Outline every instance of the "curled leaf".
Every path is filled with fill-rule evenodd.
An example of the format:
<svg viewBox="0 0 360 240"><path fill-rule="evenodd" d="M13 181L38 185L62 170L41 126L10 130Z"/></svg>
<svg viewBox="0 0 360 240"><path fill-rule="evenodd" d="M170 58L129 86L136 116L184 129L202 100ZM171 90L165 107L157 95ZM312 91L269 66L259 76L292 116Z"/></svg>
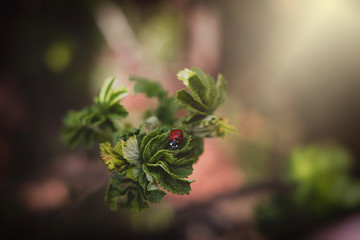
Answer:
<svg viewBox="0 0 360 240"><path fill-rule="evenodd" d="M122 149L124 158L130 163L136 165L136 166L140 166L141 165L140 158L139 148L136 136L135 135L131 137L126 141L121 140L122 144Z"/></svg>
<svg viewBox="0 0 360 240"><path fill-rule="evenodd" d="M162 169L162 168L150 166L145 165L145 168L148 173L156 179L156 180L160 185L162 187L170 192L181 195L185 194L189 194L191 189L190 185L193 181L191 180L183 179L179 177L174 177L174 175L170 175L167 171Z"/></svg>
<svg viewBox="0 0 360 240"><path fill-rule="evenodd" d="M123 158L122 153L122 149L121 144L117 144L114 150L109 142L107 142L105 143L100 144L101 156L102 159L107 166L107 168L111 171L122 167L126 164L126 160Z"/></svg>
<svg viewBox="0 0 360 240"><path fill-rule="evenodd" d="M114 174L110 179L105 196L105 201L111 210L117 210L118 207L132 209L141 210L149 207L147 200L141 186L137 183L119 174Z"/></svg>
<svg viewBox="0 0 360 240"><path fill-rule="evenodd" d="M105 81L98 94L94 99L94 104L79 111L69 111L64 120L65 127L62 131L61 136L65 143L71 147L74 147L82 142L85 146L90 147L95 140L100 143L112 140L114 132L116 132L119 120L127 116L128 113L124 107L118 102L126 95L128 90L125 88L113 88L115 78L110 78Z"/></svg>
<svg viewBox="0 0 360 240"><path fill-rule="evenodd" d="M219 75L216 84L214 79L210 75L206 75L201 69L197 68L190 69L184 69L178 73L178 79L182 81L190 89L190 94L184 90L177 91L176 101L181 105L193 113L209 115L216 111L217 108L226 101L227 96L226 89L226 82L225 78L221 75Z"/></svg>
<svg viewBox="0 0 360 240"><path fill-rule="evenodd" d="M237 132L236 128L232 126L227 123L229 121L226 119L222 119L214 115L210 115L205 118L197 125L195 125L192 129L193 134L198 137L202 138L219 137L224 137L227 133L236 134L237 134Z"/></svg>
<svg viewBox="0 0 360 240"><path fill-rule="evenodd" d="M143 162L143 169L150 183L151 182L156 181L160 186L169 191L178 194L188 194L190 190L190 184L194 181L186 179L192 173L193 169L192 167L193 163L197 161L198 156L195 151L191 151L196 144L191 142L191 136L184 132L183 139L178 149L172 150L169 146L169 136L171 128L161 127L154 130L144 137L140 149Z"/></svg>

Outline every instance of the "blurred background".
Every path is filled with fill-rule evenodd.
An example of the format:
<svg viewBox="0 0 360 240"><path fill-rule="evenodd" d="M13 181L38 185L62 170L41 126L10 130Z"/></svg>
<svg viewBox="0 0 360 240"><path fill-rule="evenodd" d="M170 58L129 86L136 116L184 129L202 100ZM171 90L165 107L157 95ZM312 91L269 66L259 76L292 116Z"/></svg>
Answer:
<svg viewBox="0 0 360 240"><path fill-rule="evenodd" d="M0 5L0 198L2 230L14 237L33 237L39 239L58 239L84 237L91 239L250 239L340 239L345 240L360 239L360 141L357 135L360 131L360 3L355 0L182 0L84 1L7 0ZM177 196L168 194L163 202L141 212L111 212L103 201L109 175L99 156L98 147L69 149L58 139L63 117L69 109L78 110L89 104L106 76L117 76L119 85L133 86L128 80L129 75L143 76L161 82L172 95L183 85L176 78L177 71L196 65L214 76L222 72L228 81L229 99L219 112L238 128L239 136L227 136L223 139L206 139L204 152L194 169L192 189L190 196ZM131 114L127 121L137 124L145 110L157 103L141 95L130 95L122 101Z"/></svg>

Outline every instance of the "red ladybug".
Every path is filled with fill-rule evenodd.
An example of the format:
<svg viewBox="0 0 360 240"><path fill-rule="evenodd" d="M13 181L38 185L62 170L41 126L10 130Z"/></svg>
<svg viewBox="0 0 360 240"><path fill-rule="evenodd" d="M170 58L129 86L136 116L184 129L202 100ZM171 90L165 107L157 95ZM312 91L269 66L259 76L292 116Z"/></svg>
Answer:
<svg viewBox="0 0 360 240"><path fill-rule="evenodd" d="M179 147L179 145L182 141L183 139L183 135L182 131L178 129L175 129L171 131L169 135L170 142L169 144L171 148L171 149L175 149Z"/></svg>

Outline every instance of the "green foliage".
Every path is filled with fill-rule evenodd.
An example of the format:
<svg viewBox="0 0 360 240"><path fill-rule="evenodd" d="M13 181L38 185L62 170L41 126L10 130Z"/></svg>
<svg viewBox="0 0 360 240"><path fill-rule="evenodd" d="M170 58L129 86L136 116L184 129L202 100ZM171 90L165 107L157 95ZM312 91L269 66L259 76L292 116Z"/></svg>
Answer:
<svg viewBox="0 0 360 240"><path fill-rule="evenodd" d="M299 230L299 234L310 230L319 224L360 208L360 182L349 175L352 159L349 153L343 148L337 145L321 146L312 145L302 148L297 148L291 153L286 170L286 176L285 183L291 190L287 192L275 191L269 200L260 204L256 210L256 220L259 227L262 232L272 239L290 239L288 238ZM282 226L281 230L278 226Z"/></svg>
<svg viewBox="0 0 360 240"><path fill-rule="evenodd" d="M185 118L183 120L183 124L191 126L193 131L193 134L200 138L220 136L220 137L224 137L227 133L236 134L237 132L235 128L227 123L228 120L217 116L213 114L221 104L225 102L227 98L227 93L226 88L227 84L225 79L220 73L219 75L216 84L214 79L210 75L206 75L200 68L193 68L180 71L177 75L178 79L182 81L187 86L190 91L190 93L185 90L178 91L176 97L176 102L188 110L190 114Z"/></svg>
<svg viewBox="0 0 360 240"><path fill-rule="evenodd" d="M195 151L188 151L197 145L191 141L191 136L184 132L184 138L178 149L174 150L170 149L168 143L168 138L171 128L164 126L155 129L144 137L140 147L135 136L130 137L127 141L121 140L112 148L110 143L104 143L100 145L101 155L105 163L111 171L117 169L130 179L141 184L146 196L151 193L147 193L149 187L159 190L157 183L166 190L178 194L189 194L190 190L190 184L194 181L185 179L191 174L193 170L192 166L194 162L198 157ZM143 177L147 175L147 180ZM145 173L140 175L142 171Z"/></svg>
<svg viewBox="0 0 360 240"><path fill-rule="evenodd" d="M184 131L184 139L178 150L170 150L168 143L169 142L168 137L171 130L165 127L161 127L148 134L143 141L142 147L143 151L142 154L144 165L143 163L143 168L146 173L151 176L165 189L176 194L189 194L190 190L190 183L194 181L185 179L193 172L192 165L197 157L193 153L188 151L188 148L192 145L191 136Z"/></svg>
<svg viewBox="0 0 360 240"><path fill-rule="evenodd" d="M63 133L64 140L72 147L80 143L90 145L93 140L100 142L100 151L101 157L108 170L112 173L106 193L105 200L111 209L126 208L139 210L148 207L150 203L160 202L166 194L164 190L181 195L190 193L192 180L187 179L193 172L193 166L203 152L204 138L218 136L223 137L227 133L236 133L236 129L228 124L223 118L214 115L214 111L226 100L226 83L223 77L219 74L217 84L211 76L204 74L198 67L191 70L186 69L178 74L179 78L191 90L191 94L184 90L178 92L176 98L169 96L166 90L159 84L144 78L133 77L129 79L135 82L134 93L143 93L150 98L154 97L158 99L158 108L153 111L148 111L143 123L137 128L129 124L124 124L120 120L127 116L127 111L119 102L127 92L126 88L113 88L114 79L110 78L104 84L95 99L93 105L78 112L69 112L64 120L65 126ZM173 128L181 129L184 138L176 149L169 148L169 134ZM175 114L179 107L178 103L186 108L189 114L184 119L176 119Z"/></svg>
<svg viewBox="0 0 360 240"><path fill-rule="evenodd" d="M110 179L106 193L105 197L105 201L112 211L118 208L124 208L140 210L144 209L149 207L148 203L148 199L140 185L134 181L119 174L114 174ZM163 192L155 190L157 196L158 194L158 199L162 198L166 194Z"/></svg>
<svg viewBox="0 0 360 240"><path fill-rule="evenodd" d="M129 114L128 113L125 108L121 105L119 104L120 100L126 96L128 91L126 88L113 89L113 85L115 80L116 79L112 77L107 79L102 87L99 92L98 96L95 97L94 101L95 105L102 114L110 118L110 119L115 118L120 118L125 117Z"/></svg>
<svg viewBox="0 0 360 240"><path fill-rule="evenodd" d="M134 81L136 82L133 88L134 92L137 93L143 93L147 95L147 97L157 97L160 99L165 98L167 97L167 93L159 83L153 82L151 80L144 78L133 76L128 80Z"/></svg>
<svg viewBox="0 0 360 240"><path fill-rule="evenodd" d="M158 107L155 111L155 116L164 124L169 125L173 125L176 121L175 113L180 108L175 102L174 97L168 97L167 91L164 90L162 86L158 83L153 82L145 78L137 77L134 76L129 79L136 82L133 88L135 93L142 93L146 94L146 96L150 98L155 97L158 99Z"/></svg>
<svg viewBox="0 0 360 240"><path fill-rule="evenodd" d="M236 128L228 124L227 123L228 119L222 119L216 116L212 115L208 115L199 122L199 124L194 126L193 128L193 132L196 136L204 138L207 137L214 137L218 136L223 138L226 134L227 133L229 133L236 134L237 132Z"/></svg>
<svg viewBox="0 0 360 240"><path fill-rule="evenodd" d="M69 111L64 120L65 127L62 131L61 135L64 141L68 146L73 147L81 143L88 147L91 146L94 140L98 142L103 142L107 140L112 140L113 133L117 131L117 125L119 124L119 120L127 116L129 114L126 110L119 102L126 95L128 91L126 88L114 89L113 86L115 78L108 78L105 82L98 94L94 100L94 104L79 111Z"/></svg>
<svg viewBox="0 0 360 240"><path fill-rule="evenodd" d="M203 71L198 68L192 68L191 70L187 69L180 71L177 75L178 79L182 81L187 86L191 93L187 92L186 90L182 90L178 91L176 97L176 101L181 105L185 107L188 111L192 113L196 113L202 115L211 115L221 104L225 102L227 98L226 85L227 85L226 81L222 75L219 75L216 84L214 79L210 75L206 75Z"/></svg>
<svg viewBox="0 0 360 240"><path fill-rule="evenodd" d="M122 143L120 140L113 149L111 145L109 142L103 143L100 144L101 156L101 157L109 170L112 171L126 165L126 160L123 156L122 149Z"/></svg>

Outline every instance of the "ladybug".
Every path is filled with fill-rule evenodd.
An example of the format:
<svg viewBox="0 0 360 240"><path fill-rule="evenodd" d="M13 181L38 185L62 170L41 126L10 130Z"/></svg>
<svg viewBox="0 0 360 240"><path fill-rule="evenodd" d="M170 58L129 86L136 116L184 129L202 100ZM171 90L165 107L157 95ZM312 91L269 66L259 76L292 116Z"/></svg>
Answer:
<svg viewBox="0 0 360 240"><path fill-rule="evenodd" d="M181 143L183 139L183 135L182 131L178 129L175 129L171 131L169 135L169 139L170 141L169 146L170 144L171 149L176 149L178 148L180 143Z"/></svg>

